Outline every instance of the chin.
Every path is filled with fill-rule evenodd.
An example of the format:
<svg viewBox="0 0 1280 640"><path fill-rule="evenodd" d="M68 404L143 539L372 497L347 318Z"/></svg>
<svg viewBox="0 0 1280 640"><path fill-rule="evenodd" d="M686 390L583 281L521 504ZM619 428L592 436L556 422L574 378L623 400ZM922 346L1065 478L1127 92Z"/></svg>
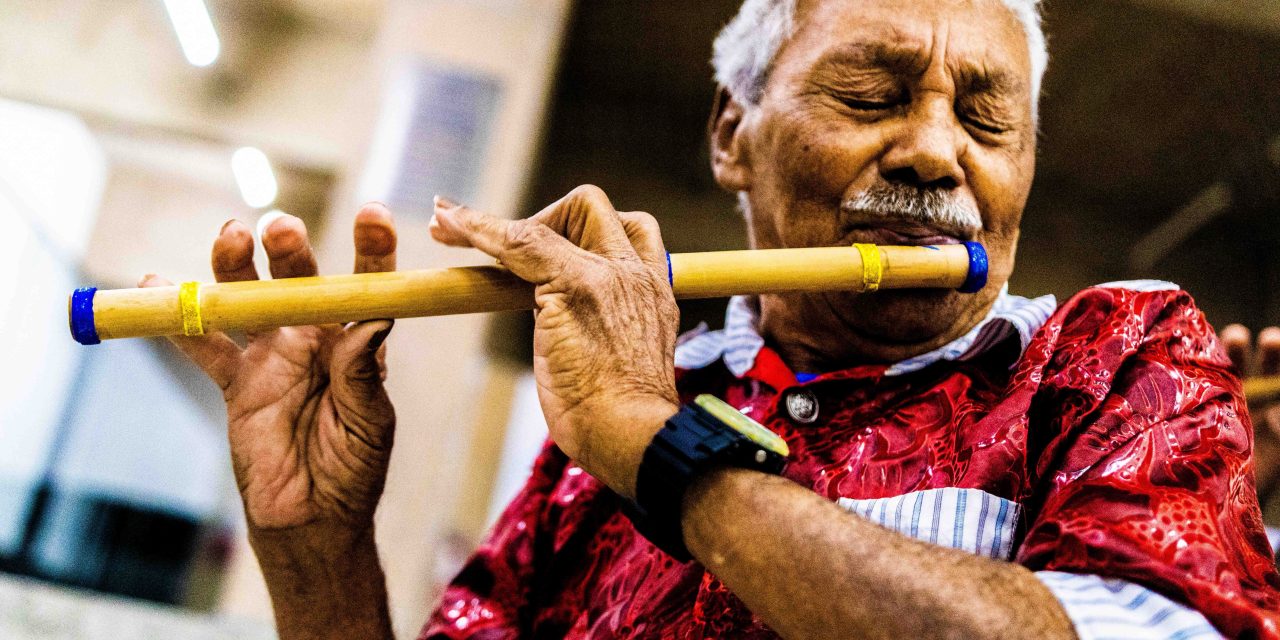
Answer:
<svg viewBox="0 0 1280 640"><path fill-rule="evenodd" d="M844 324L863 336L881 342L908 345L929 342L955 330L956 323L967 317L973 317L975 308L984 304L986 296L962 294L954 291L924 290L880 291L872 294L825 294L830 305L843 319Z"/></svg>

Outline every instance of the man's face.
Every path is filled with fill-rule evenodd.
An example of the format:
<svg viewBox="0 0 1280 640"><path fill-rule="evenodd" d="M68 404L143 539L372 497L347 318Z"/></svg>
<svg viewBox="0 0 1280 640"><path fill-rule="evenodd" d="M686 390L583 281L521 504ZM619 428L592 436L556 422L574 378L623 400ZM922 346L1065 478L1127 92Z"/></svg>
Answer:
<svg viewBox="0 0 1280 640"><path fill-rule="evenodd" d="M918 345L979 320L1012 272L1020 219L1034 175L1035 137L1030 88L1031 69L1026 35L1016 17L998 0L810 0L799 4L796 35L780 50L759 105L746 111L737 132L742 169L735 174L716 170L723 186L747 193L751 209L750 233L757 248L832 246L863 242L882 244L934 244L976 240L986 245L991 261L990 285L974 296L942 291L897 291L865 296L830 294L778 297L761 302L806 307L875 342ZM875 194L931 195L954 212L972 212L977 227L910 220Z"/></svg>

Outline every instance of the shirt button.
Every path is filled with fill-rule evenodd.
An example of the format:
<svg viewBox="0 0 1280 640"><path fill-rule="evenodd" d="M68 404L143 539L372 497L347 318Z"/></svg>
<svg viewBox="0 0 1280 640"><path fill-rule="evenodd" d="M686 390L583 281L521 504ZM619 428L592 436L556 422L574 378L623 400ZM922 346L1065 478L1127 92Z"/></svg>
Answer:
<svg viewBox="0 0 1280 640"><path fill-rule="evenodd" d="M804 390L790 393L785 400L788 413L794 421L804 424L811 424L817 420L819 412L819 406L816 397L810 391Z"/></svg>

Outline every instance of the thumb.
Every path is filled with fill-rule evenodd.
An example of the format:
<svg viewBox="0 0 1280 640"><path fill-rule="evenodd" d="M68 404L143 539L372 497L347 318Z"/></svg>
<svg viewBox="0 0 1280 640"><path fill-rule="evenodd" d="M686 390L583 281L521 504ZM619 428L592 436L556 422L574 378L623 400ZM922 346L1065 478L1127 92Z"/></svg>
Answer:
<svg viewBox="0 0 1280 640"><path fill-rule="evenodd" d="M383 344L394 326L393 320L372 320L353 324L345 329L344 334L334 345L330 367L330 381L336 411L341 422L352 434L374 449L384 449L390 446L395 417L393 409L383 384L385 369L383 362Z"/></svg>

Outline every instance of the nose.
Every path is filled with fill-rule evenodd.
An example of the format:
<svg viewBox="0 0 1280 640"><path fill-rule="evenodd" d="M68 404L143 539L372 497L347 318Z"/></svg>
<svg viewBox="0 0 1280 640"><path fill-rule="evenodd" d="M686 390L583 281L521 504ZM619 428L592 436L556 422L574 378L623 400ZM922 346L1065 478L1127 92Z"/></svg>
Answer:
<svg viewBox="0 0 1280 640"><path fill-rule="evenodd" d="M922 188L954 190L965 183L964 171L960 163L962 148L960 126L948 100L939 95L924 103L918 103L894 134L880 163L880 171L883 178L890 182Z"/></svg>

